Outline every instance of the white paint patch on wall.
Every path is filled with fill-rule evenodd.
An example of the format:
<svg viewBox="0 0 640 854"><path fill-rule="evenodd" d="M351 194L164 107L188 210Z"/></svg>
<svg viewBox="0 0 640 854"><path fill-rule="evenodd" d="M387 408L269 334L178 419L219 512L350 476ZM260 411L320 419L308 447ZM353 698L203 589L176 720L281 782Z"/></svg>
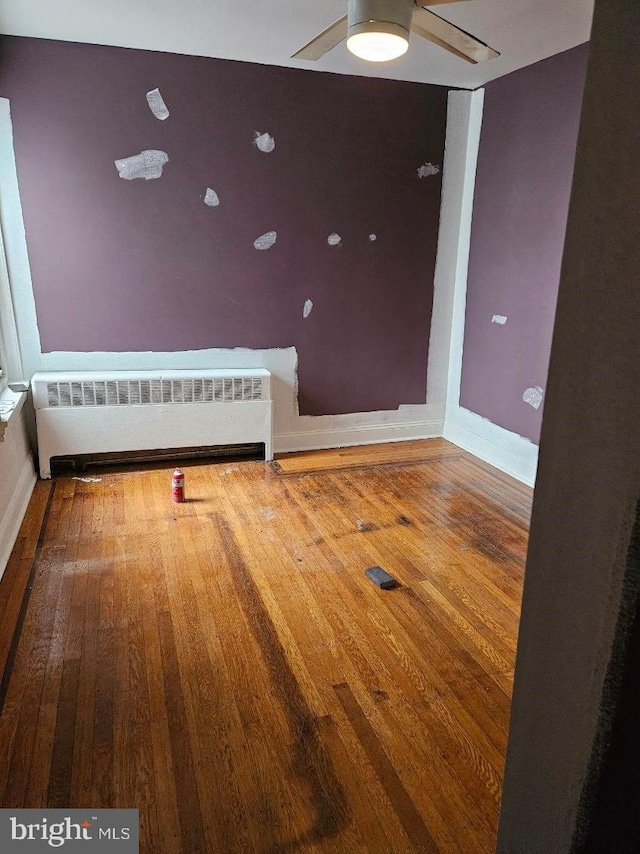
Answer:
<svg viewBox="0 0 640 854"><path fill-rule="evenodd" d="M440 167L441 166L428 162L419 167L417 170L418 175L420 179L436 175L440 172Z"/></svg>
<svg viewBox="0 0 640 854"><path fill-rule="evenodd" d="M342 243L342 239L340 235L334 232L334 233L330 234L327 239L327 243L331 246L340 246Z"/></svg>
<svg viewBox="0 0 640 854"><path fill-rule="evenodd" d="M308 299L307 299L304 304L303 311L303 318L307 318L310 314L313 308L313 304L312 300Z"/></svg>
<svg viewBox="0 0 640 854"><path fill-rule="evenodd" d="M504 325L506 324L508 318L505 316L494 314L492 318L491 322L495 324Z"/></svg>
<svg viewBox="0 0 640 854"><path fill-rule="evenodd" d="M215 190L208 187L205 194L204 201L205 205L212 207L216 207L219 206L220 202L218 195Z"/></svg>
<svg viewBox="0 0 640 854"><path fill-rule="evenodd" d="M266 132L262 133L255 131L255 136L254 143L259 150L264 153L271 153L275 148L275 138Z"/></svg>
<svg viewBox="0 0 640 854"><path fill-rule="evenodd" d="M375 242L378 238L377 239L377 234L373 233L370 233L368 237L369 241L371 242Z"/></svg>
<svg viewBox="0 0 640 854"><path fill-rule="evenodd" d="M170 113L162 96L158 88L146 93L146 98L151 111L156 118L162 121L166 120L169 117Z"/></svg>
<svg viewBox="0 0 640 854"><path fill-rule="evenodd" d="M522 397L523 401L532 407L537 410L541 406L543 399L544 391L541 387L537 386L528 388L525 390Z"/></svg>
<svg viewBox="0 0 640 854"><path fill-rule="evenodd" d="M270 231L258 237L254 242L254 247L259 250L265 250L269 249L276 243L277 237L277 231Z"/></svg>
<svg viewBox="0 0 640 854"><path fill-rule="evenodd" d="M120 178L127 180L131 180L141 178L148 180L160 178L162 175L164 165L169 162L169 158L166 152L158 150L145 150L140 153L127 158L114 161Z"/></svg>

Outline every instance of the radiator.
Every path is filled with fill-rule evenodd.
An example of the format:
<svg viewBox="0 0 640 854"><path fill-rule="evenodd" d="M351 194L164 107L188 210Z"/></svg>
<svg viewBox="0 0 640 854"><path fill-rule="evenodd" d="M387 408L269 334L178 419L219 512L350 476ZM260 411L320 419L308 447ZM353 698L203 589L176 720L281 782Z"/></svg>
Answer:
<svg viewBox="0 0 640 854"><path fill-rule="evenodd" d="M272 402L270 373L262 368L237 370L112 372L106 373L37 373L31 381L36 418L41 478L51 478L51 458L58 456L255 443L264 443L266 460L272 459Z"/></svg>

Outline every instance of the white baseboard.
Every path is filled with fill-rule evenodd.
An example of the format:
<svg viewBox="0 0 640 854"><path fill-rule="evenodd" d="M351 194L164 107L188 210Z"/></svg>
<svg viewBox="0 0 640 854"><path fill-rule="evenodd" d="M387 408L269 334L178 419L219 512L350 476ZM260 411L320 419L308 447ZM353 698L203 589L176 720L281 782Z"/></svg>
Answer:
<svg viewBox="0 0 640 854"><path fill-rule="evenodd" d="M443 420L425 420L406 423L386 424L332 428L321 430L283 433L274 437L275 453L281 453L323 449L392 442L415 439L437 438L442 436Z"/></svg>
<svg viewBox="0 0 640 854"><path fill-rule="evenodd" d="M458 406L451 414L447 413L443 434L444 438L529 486L535 486L538 456L538 447L527 439L496 425L484 418Z"/></svg>
<svg viewBox="0 0 640 854"><path fill-rule="evenodd" d="M36 482L36 476L32 460L29 456L15 485L15 489L12 500L0 522L0 579L3 574L14 546Z"/></svg>

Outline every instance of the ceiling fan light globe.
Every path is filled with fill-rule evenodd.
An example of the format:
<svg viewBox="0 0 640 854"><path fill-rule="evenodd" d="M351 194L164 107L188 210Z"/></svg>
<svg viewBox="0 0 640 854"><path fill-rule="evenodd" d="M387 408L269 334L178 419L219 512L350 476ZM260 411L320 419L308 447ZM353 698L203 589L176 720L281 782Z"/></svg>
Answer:
<svg viewBox="0 0 640 854"><path fill-rule="evenodd" d="M407 50L414 6L414 0L348 0L348 22L347 45L350 52L362 59L372 62L386 62L402 56Z"/></svg>
<svg viewBox="0 0 640 854"><path fill-rule="evenodd" d="M348 35L347 46L350 52L361 59L372 62L386 62L398 58L407 52L409 44L407 36L394 33L378 31L362 31Z"/></svg>

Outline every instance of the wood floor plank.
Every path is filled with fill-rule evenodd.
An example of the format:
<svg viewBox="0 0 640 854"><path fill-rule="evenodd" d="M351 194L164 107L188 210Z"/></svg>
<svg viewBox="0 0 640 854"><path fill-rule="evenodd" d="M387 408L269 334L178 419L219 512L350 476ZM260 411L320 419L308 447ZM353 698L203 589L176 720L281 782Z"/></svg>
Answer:
<svg viewBox="0 0 640 854"><path fill-rule="evenodd" d="M366 534L366 545L358 544L357 551L353 556L357 559L360 555L368 554L371 565L382 561L389 571L409 586L418 585L431 594L431 600L437 599L442 611L457 623L463 634L456 632L455 657L460 658L460 638L470 634L475 641L479 637L476 644L490 660L486 669L490 675L499 675L501 686L508 690L508 685L504 685L503 674L511 674L513 663L513 654L492 631L490 626L483 625L484 614L480 614L474 625L470 627L466 618L466 606L462 605L456 610L447 597L441 594L439 585L440 574L433 572L433 555L429 554L430 564L421 563L422 552L413 549L404 536L401 527L396 526L387 529L382 533L371 532ZM385 548L394 543L397 545L396 557L392 564L385 561ZM457 577L457 567L448 564L443 574L448 579ZM439 644L441 640L453 637L453 635L445 633L442 638L436 638ZM442 585L450 597L454 598L446 586ZM516 626L516 620L511 620L512 631ZM442 655L447 649L441 649L437 654ZM465 584L464 578L459 584ZM507 658L501 659L503 653ZM485 633L489 638L484 640ZM431 613L426 609L425 614Z"/></svg>
<svg viewBox="0 0 640 854"><path fill-rule="evenodd" d="M375 560L368 550L371 538L376 536L376 532L365 532L357 534L352 527L349 537L342 534L348 531L351 523L349 518L334 504L323 512L325 517L331 515L335 517L334 528L338 533L333 548L342 550L346 557L344 564L351 567L371 565ZM375 621L379 630L384 631L385 627L380 621L380 612L370 613L369 601L370 587L369 582L362 579L362 570L357 573L340 573L340 582L351 589L353 598L360 600L359 613L367 611L371 620ZM415 657L420 658L422 668L430 666L430 673L437 684L442 684L443 678L438 675L437 666L442 657L438 654L431 656L431 665L428 665L429 647L425 646L424 651L420 651L415 643L412 643L414 656L403 659L403 666L410 666L410 673L415 676L416 670L413 664ZM470 710L456 704L457 711L471 727L472 717ZM488 716L482 720L486 728L494 728L493 719ZM369 559L362 563L363 554L370 554ZM386 631L392 633L398 629L391 626ZM476 730L476 736L480 738L480 730ZM485 749L490 750L492 745L487 744ZM354 544L354 537L359 539ZM450 676L454 675L455 671L451 671ZM322 547L327 548L326 542Z"/></svg>
<svg viewBox="0 0 640 854"><path fill-rule="evenodd" d="M50 671L48 663L55 659L54 679L61 680L65 641L68 629L68 615L72 592L72 577L64 576L64 561L75 555L77 541L70 541L61 549L56 551L43 545L36 568L33 590L21 635L18 650L0 723L11 720L11 710L13 703L18 713L12 738L8 743L11 751L8 763L3 805L13 805L12 801L23 801L29 782L31 761L39 727L44 685ZM53 514L52 524L68 526L73 531L76 527L83 508L80 502L74 504L68 497L74 494L72 489L61 491L63 496L59 514ZM56 726L55 719L49 722L48 729L52 734L50 750L46 750L42 758L46 761L53 749L53 732ZM28 667L18 666L22 655L27 655ZM36 633L31 630L35 623L42 629ZM39 577L46 582L41 587L38 583ZM26 672L26 681L21 688L21 681ZM58 555L62 560L62 566L57 566ZM2 762L0 774L6 769Z"/></svg>
<svg viewBox="0 0 640 854"><path fill-rule="evenodd" d="M269 677L269 657L255 634L257 626L250 627L247 607L256 602L255 593L247 600L237 586L228 570L227 552L219 524L210 525L219 518L209 515L206 520L211 529L211 540L218 564L228 571L215 573L211 580L216 586L216 594L209 604L218 630L222 663L234 702L241 723L242 739L236 742L236 775L244 800L245 810L254 828L261 827L261 838L255 841L257 850L288 850L296 836L296 826L305 837L309 835L308 807L303 806L306 788L301 789L299 782L281 771L295 764L288 750L291 732L282 704L277 701L277 687ZM227 501L221 488L215 498L218 509ZM235 515L227 504L226 520L233 528Z"/></svg>
<svg viewBox="0 0 640 854"><path fill-rule="evenodd" d="M334 854L489 853L495 844L531 492L443 440L428 440L285 456L274 466L258 462L186 466L186 503L172 503L168 469L97 474L95 482L66 478L38 485L0 589L0 655L8 664L0 723L0 790L3 806L138 807L141 819L141 851L165 854L224 851L230 854ZM398 578L400 588L382 592L363 577L365 567L380 564ZM22 611L23 619L13 647L14 628Z"/></svg>
<svg viewBox="0 0 640 854"><path fill-rule="evenodd" d="M115 562L112 539L109 535L112 530L113 520L110 490L102 488L97 492L100 496L100 525L93 531L99 539L95 546L101 568L99 580L99 609L98 620L94 630L97 637L95 697L91 770L91 786L88 802L98 808L104 808L114 801L114 736L115 670L114 612Z"/></svg>
<svg viewBox="0 0 640 854"><path fill-rule="evenodd" d="M389 635L390 629L383 624L376 623L373 635L366 619L361 616L363 609L363 598L370 590L369 586L361 591L352 581L346 567L353 566L354 561L348 557L345 561L340 560L336 552L337 546L330 547L324 542L318 545L325 552L338 576L333 583L334 591L345 598L340 607L351 614L351 622L360 624L362 636L367 636L376 647L379 655L388 661L397 681L400 675L394 667L396 657L393 648L389 658L389 648L395 646L395 637ZM439 702L439 694L431 691L425 697L427 708L443 717L446 724L446 730L441 730L443 734L449 731L463 733L463 726L452 717L450 711ZM414 702L422 700L426 687L424 681L418 676L415 668L409 667L407 672L410 688L405 685L405 690L415 690ZM484 777L495 780L496 774L476 750L473 756L472 767L484 766L486 770ZM447 798L440 803L440 809L447 813L452 795L451 790L447 790ZM436 798L443 788L434 782L431 790ZM349 538L339 534L338 538L343 550ZM440 833L444 835L446 831L446 822L440 817ZM325 510L323 514L323 522L326 529L328 514L338 511ZM376 654L370 646L366 656L371 660L375 660ZM430 756L427 761L430 771L434 763L434 757ZM433 805L428 799L425 803L426 809L433 809ZM501 765L501 759L494 753L494 760L497 765ZM457 749L466 747L465 740L461 739ZM441 773L450 774L449 769L441 768ZM402 664L404 670L407 666L408 662L403 658ZM458 711L468 720L463 710L458 707ZM437 815L432 812L432 820L438 821ZM473 838L469 838L467 844L473 844ZM411 748L405 744L405 753ZM379 658L376 668L381 669ZM485 744L485 749L490 749L490 745ZM416 655L420 655L419 651L413 650ZM494 802L494 810L498 807Z"/></svg>
<svg viewBox="0 0 640 854"><path fill-rule="evenodd" d="M199 611L194 606L198 598L208 599L208 593L201 581L202 566L200 549L192 550L188 575L176 564L175 569L182 576L176 580L172 607L175 623L176 652L180 674L190 674L190 678L182 679L189 733L193 733L194 768L198 789L204 802L226 802L228 810L202 813L205 833L211 847L221 849L233 838L237 850L252 851L255 846L251 836L235 768L231 760L231 753L227 732L235 722L227 719L228 706L221 701L221 692L215 660L211 661L206 636L214 630L210 623L211 610L207 611L206 623L202 622ZM175 555L187 549L191 528L197 529L199 522L193 514L186 525L174 535Z"/></svg>
<svg viewBox="0 0 640 854"><path fill-rule="evenodd" d="M4 672L14 634L13 630L18 621L21 607L38 546L41 540L43 526L48 515L52 488L50 483L38 482L35 488L24 519L20 528L16 542L4 572L0 586L0 673Z"/></svg>
<svg viewBox="0 0 640 854"><path fill-rule="evenodd" d="M474 774L479 768L484 768L483 775L495 792L497 782L496 771L493 771L483 758L476 750L472 755L471 769L475 769ZM349 537L344 537L341 529L338 525L336 528L336 536L341 544L349 542ZM366 532L367 539L373 538L378 536L383 537L382 533L378 534L374 532L372 533ZM358 558L364 550L361 545L358 550L354 554L354 558ZM351 537L359 536L352 527L352 532ZM501 760L494 763L499 766L501 771ZM438 652L435 660L440 660L441 656ZM384 531L385 538L388 534L388 529ZM380 629L383 633L385 628L381 625ZM451 730L451 726L447 725L447 730ZM464 691L468 695L468 687ZM449 678L452 674L449 670ZM494 753L494 760L497 758ZM500 748L503 749L503 743ZM386 526L380 525L384 528Z"/></svg>
<svg viewBox="0 0 640 854"><path fill-rule="evenodd" d="M283 714L287 721L294 766L297 771L299 783L307 788L315 812L313 825L307 832L311 839L319 842L343 830L349 832L348 809L342 788L317 732L316 718L309 706L281 645L275 628L253 579L248 570L231 529L223 519L219 517L218 526L232 574L234 589L250 621L251 627L279 698Z"/></svg>
<svg viewBox="0 0 640 854"><path fill-rule="evenodd" d="M296 572L300 565L300 551L282 526L290 524L294 521L290 512L282 523L276 514L269 514L267 518L262 517L263 523L271 528L279 526L278 539L286 544L291 559L289 571L275 577L278 600L293 600L295 613L290 616L298 626L297 634L300 635L299 625L301 621L296 607L303 600L307 606L308 615L319 628L324 642L340 656L331 669L326 654L311 657L305 646L305 658L309 661L312 657L315 665L310 671L319 686L325 685L325 698L329 701L328 692L334 696L333 683L348 674L351 680L359 681L359 673L352 667L352 659L357 658L358 666L366 672L363 687L366 682L377 701L387 696L385 692L377 686L385 679L380 673L376 674L349 635L347 626L339 620L335 637L332 629L337 626L323 618L331 610L333 593L330 585L323 585L328 589L325 596L318 572ZM377 846L383 851L385 835L381 827L391 828L389 850L405 850L405 844L402 840L402 829L384 793L376 788L377 779L372 771L368 774L369 768L366 759L360 759L359 787L366 786L371 795L361 813L361 827L375 825ZM247 519L260 526L260 507L250 506L245 502ZM310 586L308 591L317 594L318 602L314 605L314 595L309 596L299 584L310 580L319 581L319 586ZM370 841L368 850L378 850ZM342 738L348 737L348 733L342 730ZM354 751L354 743L350 741L350 748ZM370 815L367 821L364 817L365 812ZM347 777L346 786L352 781Z"/></svg>
<svg viewBox="0 0 640 854"><path fill-rule="evenodd" d="M80 664L79 659L73 658L65 661L59 697L47 800L47 806L54 808L64 808L71 804L71 793L75 732Z"/></svg>
<svg viewBox="0 0 640 854"><path fill-rule="evenodd" d="M346 683L333 686L340 701L372 764L381 780L408 837L414 846L414 850L427 853L437 852L438 848L429 831L406 791L403 785L351 690Z"/></svg>
<svg viewBox="0 0 640 854"><path fill-rule="evenodd" d="M362 446L297 453L281 454L276 456L277 464L276 469L286 474L296 474L315 471L379 465L393 465L446 457L459 458L462 453L460 449L443 439L407 441L391 444Z"/></svg>
<svg viewBox="0 0 640 854"><path fill-rule="evenodd" d="M383 482L374 476L369 484L371 491L380 496L378 503L383 507L394 508L397 523L415 525L420 537L407 537L412 546L421 550L427 559L431 556L446 572L446 567L453 562L464 565L465 571L478 575L482 584L490 588L493 598L500 601L517 618L519 611L522 588L522 565L526 544L522 544L520 559L510 558L496 551L490 552L485 543L479 544L473 539L475 535L471 523L456 513L453 519L448 511L448 494L443 501L439 493L433 494L434 489L439 486L439 480L447 481L447 468L443 465L438 475L430 469L424 473L426 483L404 489L393 483ZM407 479L411 482L411 472L407 472Z"/></svg>
<svg viewBox="0 0 640 854"><path fill-rule="evenodd" d="M177 802L183 846L184 851L195 851L202 847L203 827L202 810L198 794L191 747L187 740L189 731L187 724L184 695L182 691L179 668L175 646L174 631L170 616L166 611L158 615L158 626L165 679L165 692L167 699L167 713L171 743Z"/></svg>

